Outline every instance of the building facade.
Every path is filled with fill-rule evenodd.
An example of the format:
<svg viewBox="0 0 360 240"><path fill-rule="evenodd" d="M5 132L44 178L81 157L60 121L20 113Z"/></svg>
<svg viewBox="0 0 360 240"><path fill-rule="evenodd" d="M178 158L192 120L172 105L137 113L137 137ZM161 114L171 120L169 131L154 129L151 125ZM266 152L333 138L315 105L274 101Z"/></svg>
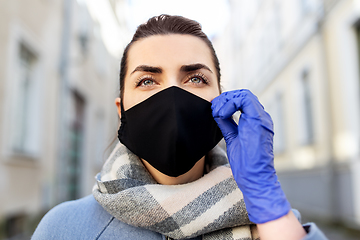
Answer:
<svg viewBox="0 0 360 240"><path fill-rule="evenodd" d="M232 11L230 24L222 36L214 40L216 49L221 49L219 56L223 73L223 82L225 89L248 88L257 95L267 111L271 114L274 124L274 143L275 163L281 183L293 207L298 208L304 215L314 219L329 220L342 223L349 227L360 228L360 150L360 131L359 30L360 14L359 1L353 0L291 0L247 1L230 1Z"/></svg>
<svg viewBox="0 0 360 240"><path fill-rule="evenodd" d="M0 2L0 116L0 224L0 237L8 238L25 236L29 221L32 217L37 216L60 202L81 197L91 193L95 175L99 170L107 154L106 148L116 136L118 124L118 117L114 102L119 90L118 81L118 64L121 52L115 54L110 52L105 45L102 35L103 26L99 20L95 18L84 1L66 0L13 0ZM108 4L115 20L115 2L111 0ZM126 28L117 19L114 23L119 29ZM32 230L30 225L28 233Z"/></svg>

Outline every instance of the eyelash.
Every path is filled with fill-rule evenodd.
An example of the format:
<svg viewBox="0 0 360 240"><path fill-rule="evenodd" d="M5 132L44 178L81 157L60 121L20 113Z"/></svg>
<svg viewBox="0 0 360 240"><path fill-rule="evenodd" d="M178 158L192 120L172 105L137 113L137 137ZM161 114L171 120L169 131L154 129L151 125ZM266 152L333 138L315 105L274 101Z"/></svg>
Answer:
<svg viewBox="0 0 360 240"><path fill-rule="evenodd" d="M146 80L150 80L155 81L155 78L151 75L143 75L145 76L141 76L140 79L139 77L135 83L135 86L138 87Z"/></svg>
<svg viewBox="0 0 360 240"><path fill-rule="evenodd" d="M209 82L205 75L204 74L199 72L200 73L196 73L191 75L187 77L187 81L189 81L193 78L196 77L200 78L203 82L204 84L208 85L209 83ZM195 84L199 84L197 83L192 83Z"/></svg>
<svg viewBox="0 0 360 240"><path fill-rule="evenodd" d="M201 79L203 84L209 85L209 81L208 80L204 74L199 72L188 76L186 80L186 82L189 82L192 78L197 77ZM155 80L155 78L151 75L145 75L140 77L136 80L135 85L137 87L141 86L142 83L146 80L156 81ZM191 83L194 84L202 84L200 83Z"/></svg>

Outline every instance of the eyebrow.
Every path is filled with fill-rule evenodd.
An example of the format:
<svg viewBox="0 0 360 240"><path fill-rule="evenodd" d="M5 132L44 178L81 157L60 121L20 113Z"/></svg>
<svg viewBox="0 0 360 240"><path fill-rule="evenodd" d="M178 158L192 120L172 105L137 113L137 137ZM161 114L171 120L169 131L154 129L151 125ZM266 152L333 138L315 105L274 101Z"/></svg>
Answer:
<svg viewBox="0 0 360 240"><path fill-rule="evenodd" d="M212 72L209 67L203 64L199 63L196 64L184 65L180 68L180 71L184 72L188 72L195 71L201 69L205 69L211 72L212 74Z"/></svg>
<svg viewBox="0 0 360 240"><path fill-rule="evenodd" d="M147 72L156 73L162 73L162 69L160 67L156 67L145 65L140 65L138 66L132 71L130 75L137 71Z"/></svg>
<svg viewBox="0 0 360 240"><path fill-rule="evenodd" d="M195 71L201 69L205 69L211 72L212 73L211 69L207 66L203 64L199 63L195 64L193 64L185 65L181 66L180 71L184 72L188 72ZM154 73L161 73L163 72L161 68L160 67L156 67L145 65L139 65L132 71L130 75L138 71Z"/></svg>

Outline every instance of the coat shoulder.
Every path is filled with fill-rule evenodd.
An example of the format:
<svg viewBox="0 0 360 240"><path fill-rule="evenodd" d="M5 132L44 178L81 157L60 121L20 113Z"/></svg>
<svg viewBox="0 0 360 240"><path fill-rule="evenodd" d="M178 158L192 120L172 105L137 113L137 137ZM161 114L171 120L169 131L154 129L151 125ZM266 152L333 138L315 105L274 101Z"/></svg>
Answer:
<svg viewBox="0 0 360 240"><path fill-rule="evenodd" d="M82 239L89 239L90 235L94 238L101 233L106 226L113 220L113 217L102 208L90 194L89 196L76 200L62 203L50 210L43 218L39 224L32 237L32 239L66 239L69 235L71 238Z"/></svg>
<svg viewBox="0 0 360 240"><path fill-rule="evenodd" d="M102 206L96 201L92 195L88 196L78 200L65 202L58 205L49 211L43 218L39 224L32 237L33 240L64 239L109 239L126 240L130 239L149 240L161 240L164 238L161 234L145 229L132 226L122 222L115 218L102 208Z"/></svg>

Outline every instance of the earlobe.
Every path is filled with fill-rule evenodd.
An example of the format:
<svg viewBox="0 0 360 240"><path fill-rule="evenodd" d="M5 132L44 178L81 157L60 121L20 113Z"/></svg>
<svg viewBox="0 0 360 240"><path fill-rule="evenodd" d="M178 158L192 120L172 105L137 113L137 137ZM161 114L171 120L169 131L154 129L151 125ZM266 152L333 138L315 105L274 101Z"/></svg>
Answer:
<svg viewBox="0 0 360 240"><path fill-rule="evenodd" d="M116 97L115 102L117 109L118 114L120 119L121 119L121 98L117 98Z"/></svg>

